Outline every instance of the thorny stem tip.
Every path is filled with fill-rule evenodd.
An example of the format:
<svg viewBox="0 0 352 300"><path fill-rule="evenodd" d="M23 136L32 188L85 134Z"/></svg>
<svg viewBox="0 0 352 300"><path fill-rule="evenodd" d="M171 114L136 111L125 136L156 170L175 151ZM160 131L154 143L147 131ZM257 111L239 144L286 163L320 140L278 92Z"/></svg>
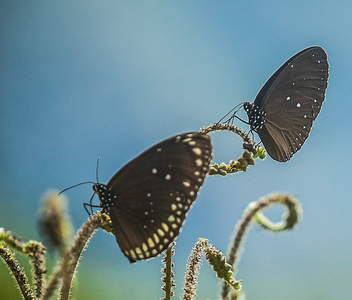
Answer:
<svg viewBox="0 0 352 300"><path fill-rule="evenodd" d="M173 266L174 268L174 262L173 264L172 258L175 252L174 248L175 244L175 242L173 242L168 248L165 253L165 255L163 259L162 260L163 266L164 266L161 271L164 275L161 280L164 284L163 283L162 289L165 293L165 297L161 299L163 300L171 300L172 296L174 295L173 288L175 287L174 274L172 270Z"/></svg>
<svg viewBox="0 0 352 300"><path fill-rule="evenodd" d="M46 248L39 242L31 241L24 243L11 232L7 230L6 232L4 228L0 228L0 240L7 245L22 254L28 256L33 267L32 272L34 278L35 290L35 295L38 299L42 295L43 291L43 287L45 283L45 276L46 272L45 263L45 258ZM14 258L12 261L12 265L9 265L13 271L15 266L13 264L17 262ZM16 269L20 271L20 267L17 264ZM14 256L6 256L2 259L9 258ZM14 278L24 278L22 274L21 276ZM18 281L19 286L22 284Z"/></svg>
<svg viewBox="0 0 352 300"><path fill-rule="evenodd" d="M14 256L9 249L7 249L4 245L4 243L0 243L0 256L4 261L5 262L12 273L16 281L24 299L29 300L35 299L34 295L32 291L28 282L28 279L26 275L19 265L18 261L14 258Z"/></svg>
<svg viewBox="0 0 352 300"><path fill-rule="evenodd" d="M198 239L200 240L196 243L189 256L187 265L186 269L186 273L184 287L184 293L182 299L187 300L191 300L195 299L196 295L197 281L202 261L202 257L206 250L208 246L208 241L205 239Z"/></svg>
<svg viewBox="0 0 352 300"><path fill-rule="evenodd" d="M67 250L64 256L62 263L54 273L50 282L46 290L42 299L48 299L52 296L56 289L62 277L63 282L60 291L60 299L68 299L70 295L72 284L72 280L75 274L78 264L79 259L83 251L92 235L98 227L103 226L104 228L104 222L105 220L102 215L101 210L95 214L89 217L87 221L81 228L78 232L75 238L71 248Z"/></svg>

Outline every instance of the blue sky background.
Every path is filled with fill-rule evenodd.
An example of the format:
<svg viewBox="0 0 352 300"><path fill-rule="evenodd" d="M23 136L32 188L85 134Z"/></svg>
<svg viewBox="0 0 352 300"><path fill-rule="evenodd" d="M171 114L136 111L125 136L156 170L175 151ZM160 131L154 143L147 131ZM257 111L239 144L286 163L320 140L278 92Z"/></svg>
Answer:
<svg viewBox="0 0 352 300"><path fill-rule="evenodd" d="M188 253L199 237L204 237L225 253L234 227L248 203L275 191L288 192L299 198L304 210L302 224L292 232L275 235L254 227L248 236L236 279L241 279L248 299L350 299L352 270L351 167L351 137L352 3L347 1L221 1L21 1L11 0L0 3L0 225L25 239L41 239L36 230L36 222L41 199L49 188L61 189L86 180L95 180L96 159L100 155L99 180L105 182L128 161L153 144L178 133L193 131L217 121L234 106L243 101L252 101L263 84L282 63L301 49L320 44L327 52L330 65L329 85L323 108L304 147L288 163L277 163L269 158L259 162L245 173L224 177L208 177L178 239L175 258L176 298L180 295ZM93 237L81 262L75 294L77 299L157 299L162 296L160 289L160 258L131 265L120 251L113 237L100 230ZM215 162L219 162L238 157L241 152L241 141L237 136L226 133L215 133L213 137ZM88 202L93 190L87 185L68 191L69 208L76 230L88 218L81 203ZM199 280L198 299L217 299L219 282L205 262ZM0 265L1 282L11 281L4 266ZM278 221L282 211L274 208L269 214Z"/></svg>

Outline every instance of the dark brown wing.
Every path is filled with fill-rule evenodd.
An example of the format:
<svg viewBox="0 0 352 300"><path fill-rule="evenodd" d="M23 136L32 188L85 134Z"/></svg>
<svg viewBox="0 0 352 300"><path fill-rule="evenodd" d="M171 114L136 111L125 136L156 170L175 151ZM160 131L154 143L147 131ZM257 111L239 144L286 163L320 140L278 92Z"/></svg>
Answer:
<svg viewBox="0 0 352 300"><path fill-rule="evenodd" d="M176 136L166 140L150 148L131 161L113 176L107 185L116 197L109 212L112 222L116 239L123 253L132 262L157 256L166 249L179 233L187 213L194 201L208 171L212 156L212 148L209 136L196 132Z"/></svg>
<svg viewBox="0 0 352 300"><path fill-rule="evenodd" d="M272 158L278 161L287 161L300 149L305 141L308 137L314 121L318 115L325 97L325 93L328 82L328 65L327 56L325 52L321 47L315 46L303 50L291 58L276 71L259 92L254 102L256 106L262 108L266 113L264 126L260 129L256 130L268 153Z"/></svg>

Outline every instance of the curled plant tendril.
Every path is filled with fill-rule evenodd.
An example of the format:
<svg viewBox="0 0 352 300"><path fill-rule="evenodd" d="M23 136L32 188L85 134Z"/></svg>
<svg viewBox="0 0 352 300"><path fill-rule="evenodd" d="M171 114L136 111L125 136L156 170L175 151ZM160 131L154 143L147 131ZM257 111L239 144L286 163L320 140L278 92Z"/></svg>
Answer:
<svg viewBox="0 0 352 300"><path fill-rule="evenodd" d="M237 262L238 262L244 239L253 221L254 221L260 226L268 230L275 232L279 232L292 229L296 226L300 219L302 212L300 205L297 199L287 194L272 194L258 200L257 202L253 202L249 204L242 218L236 226L235 232L232 238L232 242L229 249L228 262L235 269ZM274 204L284 204L288 211L285 213L281 222L277 223L273 223L263 215L262 210ZM221 294L222 299L227 299L230 292L230 287L224 283Z"/></svg>
<svg viewBox="0 0 352 300"><path fill-rule="evenodd" d="M275 223L271 221L259 210L254 217L255 222L260 226L265 229L269 230L273 232L279 232L292 229L297 225L300 219L302 214L302 210L300 204L297 199L289 195L274 194L262 199L263 202L267 202L270 204L280 204L285 205L286 211L282 217L282 221ZM247 209L251 209L251 203ZM255 202L254 207L255 209Z"/></svg>
<svg viewBox="0 0 352 300"><path fill-rule="evenodd" d="M264 159L266 155L265 154L265 150L261 147L256 147L255 142L249 138L248 134L247 134L241 129L232 124L226 123L214 123L214 124L201 128L200 132L207 134L213 131L224 130L230 131L235 133L241 137L243 141L243 147L244 151L241 157L236 160L231 160L228 165L224 163L218 164L216 163L210 166L209 175L219 175L223 176L241 171L246 171L249 165L254 165L254 160L257 158Z"/></svg>
<svg viewBox="0 0 352 300"><path fill-rule="evenodd" d="M255 147L254 149L255 142L251 140L247 134L241 129L237 127L234 125L226 123L215 123L206 127L202 127L200 130L201 133L203 133L207 134L213 131L222 131L224 130L236 133L238 135L242 138L244 143L246 143L247 147L249 147L249 145L253 145L253 147L250 152L256 153L255 152Z"/></svg>

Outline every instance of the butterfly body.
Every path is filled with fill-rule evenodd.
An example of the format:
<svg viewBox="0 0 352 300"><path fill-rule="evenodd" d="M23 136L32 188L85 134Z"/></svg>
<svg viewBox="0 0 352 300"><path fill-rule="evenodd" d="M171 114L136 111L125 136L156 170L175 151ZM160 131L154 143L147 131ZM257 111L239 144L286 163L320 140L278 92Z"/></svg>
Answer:
<svg viewBox="0 0 352 300"><path fill-rule="evenodd" d="M246 112L248 116L249 124L252 130L256 132L264 126L265 119L266 115L266 112L261 108L252 103L246 101L243 105L244 109Z"/></svg>
<svg viewBox="0 0 352 300"><path fill-rule="evenodd" d="M94 191L98 196L100 200L100 205L104 213L109 213L111 209L115 204L114 200L115 201L117 200L117 196L116 195L112 193L111 188L108 188L108 186L103 184L97 183L93 185L93 189Z"/></svg>
<svg viewBox="0 0 352 300"><path fill-rule="evenodd" d="M308 137L311 130L312 126L320 111L325 97L325 93L327 86L329 73L328 71L329 67L325 51L321 47L315 46L303 50L292 57L281 66L270 78L262 88L256 97L253 103L245 102L243 107L247 114L251 130L258 134L268 154L275 160L282 162L288 161L302 146L305 141ZM234 115L227 121L233 120Z"/></svg>
<svg viewBox="0 0 352 300"><path fill-rule="evenodd" d="M212 155L212 149L209 136L196 132L176 136L161 142L147 150L127 164L112 177L106 185L98 183L94 185L93 189L100 199L100 205L105 213L109 214L116 239L124 255L132 262L154 257L163 252L178 235L188 212L194 201L208 171Z"/></svg>

